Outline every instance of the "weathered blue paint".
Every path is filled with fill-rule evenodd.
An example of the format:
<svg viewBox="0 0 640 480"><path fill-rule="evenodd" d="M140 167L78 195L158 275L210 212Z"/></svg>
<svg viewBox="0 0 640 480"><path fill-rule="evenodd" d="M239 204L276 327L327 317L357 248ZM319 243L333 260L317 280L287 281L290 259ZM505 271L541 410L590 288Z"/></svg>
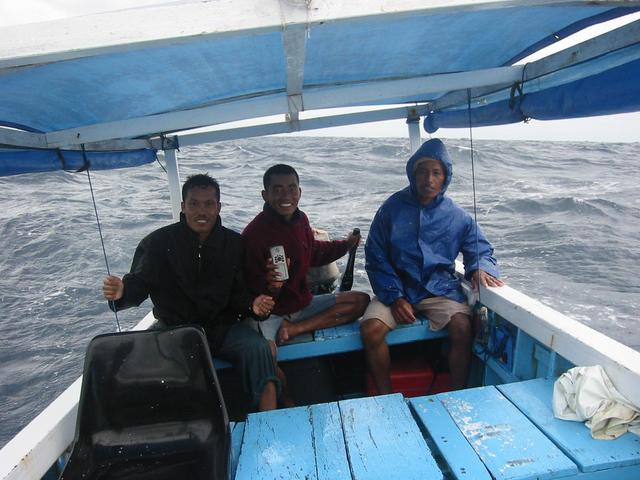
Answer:
<svg viewBox="0 0 640 480"><path fill-rule="evenodd" d="M312 428L309 410L305 407L293 408L252 414L248 416L245 426L244 437L235 479L244 480L285 479L317 480Z"/></svg>
<svg viewBox="0 0 640 480"><path fill-rule="evenodd" d="M352 478L346 450L340 412L336 402L325 404L315 405L310 407L311 414L318 480L339 480Z"/></svg>
<svg viewBox="0 0 640 480"><path fill-rule="evenodd" d="M304 358L322 356L359 350L363 349L358 322L351 323L317 331L312 335L307 335L300 339L296 337L295 342L278 347L278 361L296 360ZM387 341L389 345L408 343L445 337L449 334L445 330L434 332L429 329L428 320L421 316L414 324L401 326L387 335ZM214 359L215 368L220 369L231 367L228 362L218 359Z"/></svg>
<svg viewBox="0 0 640 480"><path fill-rule="evenodd" d="M628 433L615 440L607 441L593 439L588 428L582 422L576 422L560 420L554 417L551 404L552 400L554 380L541 378L518 383L502 385L496 387L513 403L579 466L581 471L588 472L615 468L636 465L636 478L640 478L640 437ZM612 478L618 478L617 474L612 473Z"/></svg>
<svg viewBox="0 0 640 480"><path fill-rule="evenodd" d="M354 479L367 480L401 478L405 480L441 479L443 477L417 425L414 421L406 403L400 394L349 400L339 402L346 445Z"/></svg>
<svg viewBox="0 0 640 480"><path fill-rule="evenodd" d="M456 480L491 480L491 477L484 465L480 460L471 446L440 401L436 396L429 396L410 399L409 402L422 426L433 440L440 453L448 465L453 476Z"/></svg>
<svg viewBox="0 0 640 480"><path fill-rule="evenodd" d="M237 480L299 479L312 480L343 480L353 479L368 480L400 478L404 480L437 480L443 477L418 426L413 419L408 406L400 394L350 400L307 407L301 407L249 415L245 428L236 476Z"/></svg>
<svg viewBox="0 0 640 480"><path fill-rule="evenodd" d="M496 480L519 479L551 479L574 475L578 472L577 466L541 432L505 397L495 387L489 386L442 394L436 396L443 404L462 433Z"/></svg>
<svg viewBox="0 0 640 480"><path fill-rule="evenodd" d="M235 478L235 474L236 472L244 434L244 422L235 423L231 421L230 426L231 436L229 462L228 475L229 480Z"/></svg>

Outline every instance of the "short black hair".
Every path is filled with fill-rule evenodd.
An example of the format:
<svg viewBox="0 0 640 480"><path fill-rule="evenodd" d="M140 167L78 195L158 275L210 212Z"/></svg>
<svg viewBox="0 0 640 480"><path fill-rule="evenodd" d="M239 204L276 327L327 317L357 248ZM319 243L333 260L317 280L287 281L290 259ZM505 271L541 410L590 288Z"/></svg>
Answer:
<svg viewBox="0 0 640 480"><path fill-rule="evenodd" d="M271 176L274 175L285 175L294 174L298 183L299 183L299 177L297 171L292 167L288 165L284 164L277 164L272 166L267 170L263 176L263 185L265 190L267 190L270 184Z"/></svg>
<svg viewBox="0 0 640 480"><path fill-rule="evenodd" d="M217 180L205 173L206 174L195 174L188 177L184 184L182 188L182 201L185 201L188 194L190 190L197 187L200 188L207 188L211 187L215 188L216 192L217 201L220 202L220 188Z"/></svg>

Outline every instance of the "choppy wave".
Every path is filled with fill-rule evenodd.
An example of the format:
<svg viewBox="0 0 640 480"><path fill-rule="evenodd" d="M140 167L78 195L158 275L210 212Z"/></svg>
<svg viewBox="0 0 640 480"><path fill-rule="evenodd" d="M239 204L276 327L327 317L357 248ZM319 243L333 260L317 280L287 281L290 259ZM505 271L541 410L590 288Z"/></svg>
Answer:
<svg viewBox="0 0 640 480"><path fill-rule="evenodd" d="M637 189L640 177L637 166L640 144L475 141L472 173L469 143L455 140L447 142L454 160L454 178L448 193L471 212L476 190L477 218L494 245L504 277L509 284L567 314L635 348L639 348L640 287L635 270L640 261L640 200ZM0 346L0 445L8 440L81 373L83 352L90 337L115 330L115 319L101 299L100 284L106 270L85 174L56 173L0 178L0 325L5 339ZM299 170L303 192L301 206L314 224L339 239L358 226L366 236L373 215L383 200L407 183L404 166L410 152L406 139L300 138L271 137L186 148L179 153L182 177L195 172L209 172L221 182L223 223L238 231L261 210L262 173L274 163L290 163ZM146 234L172 220L165 174L157 163L138 168L91 173L111 270L120 275L127 271L137 242ZM122 312L119 319L125 328L134 325L149 308L149 304ZM361 253L356 264L354 288L370 291Z"/></svg>

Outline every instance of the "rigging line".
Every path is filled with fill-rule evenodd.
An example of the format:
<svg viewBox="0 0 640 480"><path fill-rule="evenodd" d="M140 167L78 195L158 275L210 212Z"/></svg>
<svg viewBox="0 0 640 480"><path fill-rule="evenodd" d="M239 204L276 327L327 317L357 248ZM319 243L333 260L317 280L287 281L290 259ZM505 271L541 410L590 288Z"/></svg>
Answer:
<svg viewBox="0 0 640 480"><path fill-rule="evenodd" d="M469 129L470 151L471 160L472 180L473 201L473 205L475 228L475 236L476 258L478 270L477 273L477 283L478 301L481 305L480 280L480 264L479 251L478 232L478 228L476 194L475 173L474 154L472 128L471 105L471 93L470 89L467 89L467 97L468 115Z"/></svg>
<svg viewBox="0 0 640 480"><path fill-rule="evenodd" d="M96 202L90 174L90 164L86 155L85 145L81 144L83 160L87 175L88 181L90 188L93 205L97 224L102 248L102 250L108 275L111 275L105 246L100 222ZM118 315L113 301L109 300L108 302L114 313L118 332L122 332L120 325Z"/></svg>

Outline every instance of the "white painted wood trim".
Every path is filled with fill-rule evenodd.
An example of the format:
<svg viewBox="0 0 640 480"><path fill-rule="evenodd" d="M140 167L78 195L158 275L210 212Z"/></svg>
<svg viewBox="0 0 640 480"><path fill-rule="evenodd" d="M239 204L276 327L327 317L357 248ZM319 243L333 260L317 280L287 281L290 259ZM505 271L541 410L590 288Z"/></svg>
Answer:
<svg viewBox="0 0 640 480"><path fill-rule="evenodd" d="M164 151L170 197L172 211L172 215L174 222L178 222L180 218L182 200L181 185L178 162L176 149L168 149Z"/></svg>
<svg viewBox="0 0 640 480"><path fill-rule="evenodd" d="M480 293L484 304L555 352L578 366L601 365L605 370L618 390L631 402L638 405L640 398L640 352L633 349L569 317L506 285L498 288L482 288Z"/></svg>
<svg viewBox="0 0 640 480"><path fill-rule="evenodd" d="M410 147L412 154L416 152L420 147L421 145L420 124L420 118L407 120L408 131L409 135L410 143Z"/></svg>
<svg viewBox="0 0 640 480"><path fill-rule="evenodd" d="M299 120L298 131L306 131L341 126L351 125L407 118L411 109L417 111L419 115L424 115L427 110L426 105L415 107L400 107L345 114L330 115L321 117L310 118ZM291 124L287 122L278 122L242 127L224 129L207 132L179 134L178 139L181 147L228 140L293 132Z"/></svg>
<svg viewBox="0 0 640 480"><path fill-rule="evenodd" d="M197 37L230 35L246 32L256 33L281 29L283 24L281 4L295 10L294 1L283 2L279 0L215 0L217 1L182 2L146 6L33 24L0 27L0 68L34 65L96 55L132 50L151 45L160 46L190 41ZM307 23L334 22L357 18L364 19L383 15L388 18L426 13L438 14L448 12L544 5L581 4L589 5L632 6L640 4L640 0L615 1L533 0L478 0L472 1L440 0L311 0Z"/></svg>
<svg viewBox="0 0 640 480"><path fill-rule="evenodd" d="M601 365L605 370L618 390L632 403L640 408L640 352L633 349L565 315L509 286L491 288L481 287L479 292L482 303L553 351L578 366ZM456 270L461 274L465 273L461 262L456 262Z"/></svg>
<svg viewBox="0 0 640 480"><path fill-rule="evenodd" d="M46 134L47 146L55 148L121 138L128 138L196 128L247 119L288 113L289 109L287 98L284 94L273 94L257 98L244 98L240 100L202 108L162 114L51 132ZM303 95L303 102L307 110L334 108L392 100L406 96L427 94L463 88L472 88L515 81L521 78L523 66L513 66L408 79L373 82L359 84L312 88L305 91Z"/></svg>
<svg viewBox="0 0 640 480"><path fill-rule="evenodd" d="M45 148L47 147L45 135L40 133L27 132L4 127L0 127L0 145L7 145L18 146L28 148Z"/></svg>

